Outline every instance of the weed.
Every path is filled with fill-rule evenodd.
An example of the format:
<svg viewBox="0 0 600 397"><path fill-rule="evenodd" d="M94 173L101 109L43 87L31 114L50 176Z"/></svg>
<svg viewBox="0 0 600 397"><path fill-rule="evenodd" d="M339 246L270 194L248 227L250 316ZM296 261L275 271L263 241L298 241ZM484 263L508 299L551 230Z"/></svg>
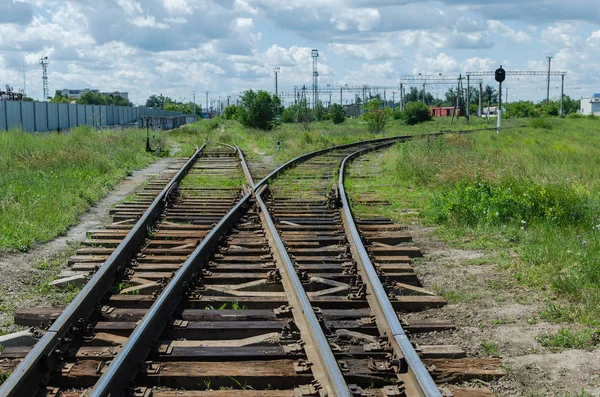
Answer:
<svg viewBox="0 0 600 397"><path fill-rule="evenodd" d="M488 342L486 341L482 341L481 344L486 354L492 357L500 357L499 347L497 343Z"/></svg>
<svg viewBox="0 0 600 397"><path fill-rule="evenodd" d="M492 325L499 325L512 324L516 322L516 320L512 318L505 317L501 318L492 320Z"/></svg>
<svg viewBox="0 0 600 397"><path fill-rule="evenodd" d="M537 338L538 342L543 346L549 348L553 351L559 351L566 348L592 350L598 343L598 332L589 328L586 328L581 330L561 329L556 334L542 333Z"/></svg>
<svg viewBox="0 0 600 397"><path fill-rule="evenodd" d="M247 384L247 380L244 380L244 384L243 384L233 377L229 376L229 378L243 390L253 390L255 389L251 386Z"/></svg>
<svg viewBox="0 0 600 397"><path fill-rule="evenodd" d="M1 385L10 377L12 373L10 372L6 372L8 373L0 373L0 385Z"/></svg>

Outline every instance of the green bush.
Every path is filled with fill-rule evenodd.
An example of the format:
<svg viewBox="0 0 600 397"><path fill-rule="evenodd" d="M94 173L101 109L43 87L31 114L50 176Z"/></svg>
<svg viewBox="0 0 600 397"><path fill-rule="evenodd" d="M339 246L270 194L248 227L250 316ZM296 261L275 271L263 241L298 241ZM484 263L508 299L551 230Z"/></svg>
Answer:
<svg viewBox="0 0 600 397"><path fill-rule="evenodd" d="M405 122L410 125L414 125L423 122L431 120L431 116L429 107L421 102L411 102L407 103L403 112L402 113L402 117Z"/></svg>
<svg viewBox="0 0 600 397"><path fill-rule="evenodd" d="M334 123L335 124L339 124L344 122L346 118L345 112L345 108L340 104L332 104L330 108L330 112L331 118Z"/></svg>
<svg viewBox="0 0 600 397"><path fill-rule="evenodd" d="M584 118L584 116L578 113L571 113L567 115L567 118L572 119L580 119Z"/></svg>
<svg viewBox="0 0 600 397"><path fill-rule="evenodd" d="M264 130L270 130L278 125L278 119L281 113L281 104L280 99L276 96L264 91L255 92L252 90L245 91L241 99L241 104L237 112L238 119L244 126Z"/></svg>
<svg viewBox="0 0 600 397"><path fill-rule="evenodd" d="M229 105L231 106L226 107L223 113L223 117L228 120L233 120L237 119L239 112L239 106L233 105Z"/></svg>
<svg viewBox="0 0 600 397"><path fill-rule="evenodd" d="M383 102L378 99L372 99L364 106L365 112L363 116L364 119L367 123L370 132L374 133L378 133L383 132L388 123L391 114L391 110L386 107L382 107Z"/></svg>
<svg viewBox="0 0 600 397"><path fill-rule="evenodd" d="M525 226L536 220L552 223L558 225L581 224L586 220L588 205L588 197L578 192L569 185L561 184L554 184L542 185L523 179L516 180L506 179L495 183L482 180L473 182L465 180L439 193L434 194L430 208L430 216L437 222L447 222L466 225L516 223Z"/></svg>
<svg viewBox="0 0 600 397"><path fill-rule="evenodd" d="M537 118L539 119L533 119L530 124L532 128L543 129L549 130L552 129L552 125L549 120L542 118Z"/></svg>
<svg viewBox="0 0 600 397"><path fill-rule="evenodd" d="M534 103L533 102L527 101L517 101L519 102L514 102L507 105L507 110L508 114L512 117L520 118L529 117L535 117L537 114Z"/></svg>

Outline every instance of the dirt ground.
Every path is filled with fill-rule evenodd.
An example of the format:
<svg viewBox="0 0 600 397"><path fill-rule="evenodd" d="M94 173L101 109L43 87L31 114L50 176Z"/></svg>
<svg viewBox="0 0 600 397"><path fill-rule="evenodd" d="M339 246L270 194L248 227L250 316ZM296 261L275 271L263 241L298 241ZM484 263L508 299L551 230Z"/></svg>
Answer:
<svg viewBox="0 0 600 397"><path fill-rule="evenodd" d="M600 348L592 351L570 349L554 352L540 345L536 339L543 332L557 332L561 328L578 326L563 324L551 324L540 319L538 314L546 307L542 295L514 285L507 271L486 260L483 252L452 249L434 235L434 229L413 225L409 228L416 244L424 251L425 257L416 263L415 270L425 287L451 297L452 302L443 308L414 314L413 318L441 317L452 321L458 328L454 331L424 334L416 339L423 344L453 344L461 346L470 356L490 357L483 345L496 347L509 376L489 383L490 389L499 396L573 396L585 390L595 396L600 395Z"/></svg>
<svg viewBox="0 0 600 397"><path fill-rule="evenodd" d="M174 158L161 158L142 170L135 171L116 185L106 197L93 206L79 218L79 223L69 229L66 235L58 237L46 243L40 244L29 251L24 253L10 253L0 254L0 290L3 300L9 302L12 296L15 300L30 284L29 280L34 278L36 272L42 271L32 267L37 263L57 257L69 250L69 247L83 241L86 237L86 232L101 227L110 221L109 210L116 204L123 200L142 186L150 179L162 172L173 162ZM6 331L15 329L13 325L12 313L0 311L0 326ZM35 306L46 306L42 299L35 299Z"/></svg>

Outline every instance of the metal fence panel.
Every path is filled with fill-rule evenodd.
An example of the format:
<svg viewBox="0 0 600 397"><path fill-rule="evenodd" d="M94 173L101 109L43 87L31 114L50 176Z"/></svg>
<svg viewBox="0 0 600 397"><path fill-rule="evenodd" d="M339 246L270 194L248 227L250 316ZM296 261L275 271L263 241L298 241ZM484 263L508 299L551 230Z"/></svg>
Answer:
<svg viewBox="0 0 600 397"><path fill-rule="evenodd" d="M7 123L6 116L6 110L5 112L6 102L8 101L0 101L0 130L7 130L7 126L6 121Z"/></svg>
<svg viewBox="0 0 600 397"><path fill-rule="evenodd" d="M34 102L35 118L36 131L41 132L48 131L47 102Z"/></svg>
<svg viewBox="0 0 600 397"><path fill-rule="evenodd" d="M20 103L16 101L6 101L6 118L8 126L8 130L15 128L21 128L21 114Z"/></svg>
<svg viewBox="0 0 600 397"><path fill-rule="evenodd" d="M92 105L83 105L85 106L86 118L86 122L85 122L87 125L94 126L94 106Z"/></svg>
<svg viewBox="0 0 600 397"><path fill-rule="evenodd" d="M69 105L65 103L58 104L59 123L59 127L61 130L70 128L69 127Z"/></svg>
<svg viewBox="0 0 600 397"><path fill-rule="evenodd" d="M0 101L0 131L12 128L21 128L25 131L36 131L40 132L74 128L81 125L93 125L108 126L123 124L133 124L140 121L142 117L171 117L182 116L177 112L168 112L161 109L148 108L144 106L138 107L132 107L89 105L63 104L44 102ZM173 125L181 123L177 121Z"/></svg>
<svg viewBox="0 0 600 397"><path fill-rule="evenodd" d="M108 106L100 106L100 115L101 113L100 124L101 126L105 126L109 125L107 123Z"/></svg>
<svg viewBox="0 0 600 397"><path fill-rule="evenodd" d="M21 101L21 117L22 127L23 131L32 132L36 130L35 126L34 107L34 102L25 101Z"/></svg>
<svg viewBox="0 0 600 397"><path fill-rule="evenodd" d="M77 118L78 122L77 125L79 126L84 125L87 123L86 120L87 119L86 112L86 105L79 105L78 103L77 108Z"/></svg>
<svg viewBox="0 0 600 397"><path fill-rule="evenodd" d="M112 126L114 123L114 115L113 108L107 106L106 109L106 125L108 126Z"/></svg>
<svg viewBox="0 0 600 397"><path fill-rule="evenodd" d="M73 128L77 127L78 123L77 116L77 105L73 104L68 104L68 108L69 120L68 125L69 123L69 128Z"/></svg>
<svg viewBox="0 0 600 397"><path fill-rule="evenodd" d="M56 103L46 103L47 105L47 113L48 127L48 131L56 131L59 127L59 121L58 104Z"/></svg>

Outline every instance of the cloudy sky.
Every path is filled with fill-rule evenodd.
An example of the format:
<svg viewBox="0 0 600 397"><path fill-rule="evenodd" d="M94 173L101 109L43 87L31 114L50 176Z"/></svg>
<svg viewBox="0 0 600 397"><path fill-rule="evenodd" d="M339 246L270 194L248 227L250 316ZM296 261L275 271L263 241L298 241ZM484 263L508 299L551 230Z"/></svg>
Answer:
<svg viewBox="0 0 600 397"><path fill-rule="evenodd" d="M274 91L273 67L280 66L279 91L291 91L294 85L310 85L312 72L311 49L319 49L319 85L396 85L403 74L454 74L467 71L492 70L501 64L508 70L543 70L547 68L546 55L554 54L552 69L568 71L564 91L573 97L587 96L600 91L600 6L597 0L488 0L449 0L427 1L405 0L62 0L0 0L0 84L22 88L25 68L27 94L37 99L42 97L41 69L38 65L41 51L49 57L49 85L51 94L57 89L90 87L106 91L129 91L132 102L143 103L150 94L159 93L178 99L191 100L194 89L198 103L205 103L204 91L209 90L211 100L250 88ZM542 99L545 95L545 77L508 79L509 99ZM560 77L551 83L551 97L559 96ZM432 86L433 94L441 96L448 87Z"/></svg>

